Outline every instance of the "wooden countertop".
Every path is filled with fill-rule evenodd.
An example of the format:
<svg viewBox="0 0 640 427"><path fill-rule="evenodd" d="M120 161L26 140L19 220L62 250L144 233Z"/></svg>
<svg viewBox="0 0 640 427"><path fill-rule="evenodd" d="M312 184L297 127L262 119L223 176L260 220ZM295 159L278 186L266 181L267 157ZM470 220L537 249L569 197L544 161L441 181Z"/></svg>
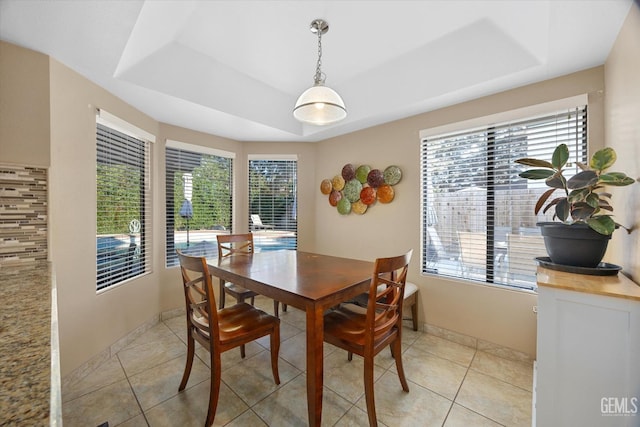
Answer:
<svg viewBox="0 0 640 427"><path fill-rule="evenodd" d="M640 301L640 286L621 273L619 273L615 276L598 276L570 273L557 271L538 266L537 269L537 282L538 286L560 289L627 299Z"/></svg>
<svg viewBox="0 0 640 427"><path fill-rule="evenodd" d="M2 396L0 400L0 425L60 425L60 409L55 402L59 402L60 393L57 339L57 310L51 305L55 298L55 281L50 263L39 263L24 265L0 265L0 388Z"/></svg>

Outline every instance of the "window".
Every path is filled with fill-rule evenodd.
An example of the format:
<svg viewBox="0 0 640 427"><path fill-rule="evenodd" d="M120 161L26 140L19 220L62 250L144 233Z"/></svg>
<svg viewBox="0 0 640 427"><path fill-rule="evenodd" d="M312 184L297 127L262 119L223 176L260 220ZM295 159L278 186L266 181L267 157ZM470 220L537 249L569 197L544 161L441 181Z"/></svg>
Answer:
<svg viewBox="0 0 640 427"><path fill-rule="evenodd" d="M149 165L149 142L133 135L128 131L104 118L111 116L101 111L97 123L97 288L98 291L150 272L151 223Z"/></svg>
<svg viewBox="0 0 640 427"><path fill-rule="evenodd" d="M255 250L269 250L286 249L295 250L297 246L297 160L281 159L249 158L249 225L254 235Z"/></svg>
<svg viewBox="0 0 640 427"><path fill-rule="evenodd" d="M513 162L518 158L527 157L550 159L555 147L562 142L570 147L572 161L586 161L586 106L552 114L453 133L424 138L421 143L422 191L422 272L524 289L535 289L535 257L547 255L536 221L552 221L553 212L534 216L534 207L539 195L547 189L545 182L524 180L517 175L525 168Z"/></svg>
<svg viewBox="0 0 640 427"><path fill-rule="evenodd" d="M195 256L217 257L217 234L230 232L232 227L233 153L199 147L168 140L166 151L166 267L178 265L176 249L181 249L184 253Z"/></svg>

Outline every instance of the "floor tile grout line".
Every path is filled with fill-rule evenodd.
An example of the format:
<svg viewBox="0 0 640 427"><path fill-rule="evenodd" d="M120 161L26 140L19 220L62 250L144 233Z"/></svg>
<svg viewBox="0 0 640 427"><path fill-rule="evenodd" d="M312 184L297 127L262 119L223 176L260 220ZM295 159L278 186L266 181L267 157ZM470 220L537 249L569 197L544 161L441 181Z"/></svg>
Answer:
<svg viewBox="0 0 640 427"><path fill-rule="evenodd" d="M465 404L458 403L456 402L457 405L464 408L469 411L496 424L502 427L507 427L502 423L490 417L464 405Z"/></svg>
<svg viewBox="0 0 640 427"><path fill-rule="evenodd" d="M478 350L476 348L472 357L466 369L465 374L462 379L451 402L452 402L446 415L444 420L443 421L442 427L444 427L449 416L455 404L457 404L456 400L457 400L459 394L461 389L474 361Z"/></svg>
<svg viewBox="0 0 640 427"><path fill-rule="evenodd" d="M136 401L147 426L150 426L146 412L156 407L177 396L179 392L156 404L149 408L145 411L142 406L130 380L130 376L127 372L117 352L114 356L118 358L118 361ZM131 375L132 377L141 374L162 364L170 362L179 358L183 358L183 355L179 355L174 358L148 368L144 370ZM161 320L160 322L179 339L186 348L187 344L178 336L179 335ZM206 381L205 379L185 388L185 391ZM194 353L194 357L199 357Z"/></svg>
<svg viewBox="0 0 640 427"><path fill-rule="evenodd" d="M474 413L482 417L497 423L498 422L457 402L462 387L468 376L471 371L481 374L505 384L515 387L529 393L530 391L507 380L502 379L495 376L472 367L474 362L478 357L478 349L474 349L474 352L470 362L467 366L462 365L458 362L448 357L441 354L437 354L427 351L426 353L443 360L445 360L454 364L465 367L465 374L457 390L453 400L433 391L430 388L422 386L412 381L408 378L412 383L419 387L424 388L450 401L451 403L444 419L443 426L449 418L454 404L457 404ZM139 372L130 375L124 368L123 362L120 358L118 353L113 355L119 358L117 361L127 381L145 421L150 426L146 413L142 408L140 401L132 386L131 378L144 372L149 369L152 369L162 364L185 356L183 353L168 361L163 362ZM307 370L301 370L290 362L279 355L280 360L295 368L299 373L295 375L286 383L280 385L261 399L250 406L238 395L236 391L225 382L225 385L242 401L247 405L248 409L262 421L266 423L258 414L254 409L256 405L276 392L301 374L305 374ZM169 335L177 337L184 347L188 346L180 337L179 333L172 329L163 319L163 327L168 329L172 333ZM412 338L414 339L407 346L403 353L413 349L424 352L415 345L420 336ZM388 368L383 365L376 365L383 369L382 373L376 382L377 384L383 376L392 370L395 365L391 363ZM256 343L260 346L261 350L249 357L249 359L257 356L264 351L270 351L260 343ZM103 385L97 389L90 392L84 393L68 402L72 402L80 397L103 388L116 382ZM340 418L341 420L352 408L358 408L356 403L352 403L349 408ZM153 408L176 396L177 393L153 406ZM193 384L190 388L207 381L208 377L203 380ZM344 399L345 397L328 387L326 388ZM287 340L293 338L304 331L299 332L287 338ZM299 329L296 325L286 322L295 329ZM204 362L201 357L195 354L201 362ZM423 330L422 334L427 334ZM163 339L163 337L158 337L158 339ZM362 394L359 398L361 400Z"/></svg>
<svg viewBox="0 0 640 427"><path fill-rule="evenodd" d="M532 393L532 390L527 390L527 389L501 378L499 378L495 376L485 372L469 368L474 372L489 377L500 382L511 386L519 389L523 391L528 393Z"/></svg>
<svg viewBox="0 0 640 427"><path fill-rule="evenodd" d="M177 391L172 395L148 408L147 410L142 410L146 420L146 413L155 408L163 404L179 395L180 393L185 392L190 389L207 381L210 378L206 378L191 384L192 377L190 376L189 382L183 391ZM167 363L182 357L184 356L180 355L174 358L162 363ZM137 395L133 389L132 385L132 390L137 399ZM138 375L147 370L135 374L132 376ZM150 424L147 420L147 424L150 425Z"/></svg>
<svg viewBox="0 0 640 427"><path fill-rule="evenodd" d="M467 369L454 398L453 403L447 416L445 419L445 423L448 417L450 412L453 407L453 404L456 404L470 411L499 425L503 426L503 424L486 415L476 411L464 405L457 402L457 398L468 375L470 371L480 372L472 368L474 360L476 359L477 353L481 350L476 349ZM483 374L492 378L496 378L487 374ZM509 384L509 383L503 381L504 383Z"/></svg>
<svg viewBox="0 0 640 427"><path fill-rule="evenodd" d="M472 362L469 366L469 370L485 375L491 378L495 379L504 383L520 389L531 394L533 390L529 390L503 378L500 378L487 372L482 371L476 368L472 368ZM514 361L510 359L505 358L489 353L484 352L481 350L477 350L476 353L481 352L492 355L492 356L506 360L510 362L519 363L518 361ZM475 354L474 357L475 360Z"/></svg>
<svg viewBox="0 0 640 427"><path fill-rule="evenodd" d="M129 376L124 368L122 362L118 356L118 353L116 353L115 357L118 357L118 362L120 365L125 375L125 378L133 396L140 410L140 413L143 417L148 427L149 423L147 419L141 404L135 391L131 383ZM131 418L132 419L139 415L137 415ZM124 420L123 423L127 421L129 420Z"/></svg>
<svg viewBox="0 0 640 427"><path fill-rule="evenodd" d="M283 383L281 380L281 384L277 385L276 389L272 391L252 405L247 402L232 388L230 384L229 384L221 378L221 382L222 382L244 403L250 408L252 408L256 405L264 400L282 388L287 384L291 383L294 379L301 375L305 375L303 374L307 371L301 371L290 363L283 359L282 360L286 363L295 369L300 371L289 380ZM258 353L252 357L256 356Z"/></svg>

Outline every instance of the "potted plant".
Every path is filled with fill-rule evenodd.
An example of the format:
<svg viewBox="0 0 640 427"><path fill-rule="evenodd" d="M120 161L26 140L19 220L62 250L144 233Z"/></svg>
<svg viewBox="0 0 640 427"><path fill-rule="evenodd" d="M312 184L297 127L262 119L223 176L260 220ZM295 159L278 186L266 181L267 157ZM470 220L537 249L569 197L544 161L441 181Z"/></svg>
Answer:
<svg viewBox="0 0 640 427"><path fill-rule="evenodd" d="M563 175L569 156L569 149L564 143L554 149L551 161L528 158L517 159L516 163L536 168L522 172L518 175L523 178L537 180L543 179L550 188L541 195L535 206L534 213L538 214L541 210L545 213L551 208L555 209L553 217L562 222L542 222L537 224L541 229L547 251L551 260L555 264L594 268L598 266L604 254L611 235L616 228L621 227L630 232L630 230L615 222L612 217L611 194L604 191L604 186L625 186L633 184L635 180L624 173L607 171L617 160L615 150L609 147L597 151L591 158L588 165L577 163L581 171L567 180ZM562 194L554 198L550 197L559 189Z"/></svg>

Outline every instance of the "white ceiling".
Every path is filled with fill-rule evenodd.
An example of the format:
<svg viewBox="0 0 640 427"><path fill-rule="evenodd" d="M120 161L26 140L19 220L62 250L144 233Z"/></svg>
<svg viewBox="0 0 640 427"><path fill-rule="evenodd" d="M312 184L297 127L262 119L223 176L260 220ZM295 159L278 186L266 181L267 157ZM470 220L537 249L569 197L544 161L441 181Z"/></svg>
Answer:
<svg viewBox="0 0 640 427"><path fill-rule="evenodd" d="M50 55L158 121L239 140L266 141L316 141L516 87L603 64L633 1L629 0L515 0L341 1L85 0L0 0L0 39ZM303 126L292 117L292 109L299 94L313 83L317 53L317 37L309 31L309 23L318 17L328 21L331 29L323 38L323 71L327 76L326 84L342 95L349 113L346 120L327 127Z"/></svg>

